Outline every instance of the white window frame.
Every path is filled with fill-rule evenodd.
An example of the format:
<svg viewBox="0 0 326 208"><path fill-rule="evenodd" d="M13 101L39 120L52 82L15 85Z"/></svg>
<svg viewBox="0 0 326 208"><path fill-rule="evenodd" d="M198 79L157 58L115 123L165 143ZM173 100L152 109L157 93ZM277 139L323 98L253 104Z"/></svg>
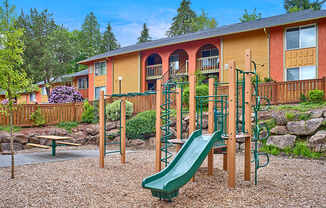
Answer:
<svg viewBox="0 0 326 208"><path fill-rule="evenodd" d="M84 77L85 78L79 78L77 82L77 85L78 89L88 89L88 78ZM87 86L81 87L80 86L80 82L86 82L85 86L86 85Z"/></svg>
<svg viewBox="0 0 326 208"><path fill-rule="evenodd" d="M106 73L107 70L105 69L107 68L106 61L102 61L100 62L95 62L94 65L94 75L97 76L101 76L106 75L107 71ZM96 64L102 64L100 63L104 63L104 73L102 74L97 74Z"/></svg>
<svg viewBox="0 0 326 208"><path fill-rule="evenodd" d="M287 80L287 77L288 69L297 68L299 69L299 80L305 80L307 79L302 79L301 75L301 71L303 67L315 67L315 78L311 78L313 79L317 79L318 75L317 74L317 66L315 65L310 65L308 66L302 66L294 67L286 68L286 77L286 81L289 81L289 80ZM298 81L296 80L290 80L291 81Z"/></svg>
<svg viewBox="0 0 326 208"><path fill-rule="evenodd" d="M44 96L48 95L47 94L46 87L42 87L41 90L41 94Z"/></svg>
<svg viewBox="0 0 326 208"><path fill-rule="evenodd" d="M99 94L98 97L96 96L96 90L97 88L104 88L104 90L102 90L102 91L104 91L104 94L106 93L106 86L99 86L99 87L96 87L94 88L94 98L95 98L95 100L99 100L99 96L101 95ZM101 90L100 91L101 91Z"/></svg>
<svg viewBox="0 0 326 208"><path fill-rule="evenodd" d="M36 94L34 91L32 94L31 92L29 98L30 102L36 102L37 101L36 98ZM34 99L31 99L32 98Z"/></svg>
<svg viewBox="0 0 326 208"><path fill-rule="evenodd" d="M284 38L285 50L288 51L302 49L309 48L313 48L317 47L318 39L317 40L318 35L318 31L317 24L315 23L312 24L304 25L289 27L285 29ZM310 26L314 26L315 28L315 45L313 46L305 47L301 47L301 40L300 42L301 38L300 33L301 28L310 27ZM288 49L287 46L287 35L286 35L288 30L291 29L295 29L293 28L298 28L299 30L299 48L294 48ZM294 66L293 68L295 68Z"/></svg>

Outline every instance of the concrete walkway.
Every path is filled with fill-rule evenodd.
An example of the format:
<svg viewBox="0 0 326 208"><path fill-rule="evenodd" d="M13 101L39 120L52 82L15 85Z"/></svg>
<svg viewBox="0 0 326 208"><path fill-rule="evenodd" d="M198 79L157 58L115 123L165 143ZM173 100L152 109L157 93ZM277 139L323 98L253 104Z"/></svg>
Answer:
<svg viewBox="0 0 326 208"><path fill-rule="evenodd" d="M98 150L63 150L57 152L56 156L52 157L51 152L40 152L28 153L16 154L15 157L15 165L17 166L29 164L33 164L47 162L54 162L70 160L74 160L82 158L92 157L96 157L100 156ZM11 155L0 155L0 167L9 167L11 164ZM118 153L111 153L114 154L120 154ZM131 151L126 151L129 152Z"/></svg>

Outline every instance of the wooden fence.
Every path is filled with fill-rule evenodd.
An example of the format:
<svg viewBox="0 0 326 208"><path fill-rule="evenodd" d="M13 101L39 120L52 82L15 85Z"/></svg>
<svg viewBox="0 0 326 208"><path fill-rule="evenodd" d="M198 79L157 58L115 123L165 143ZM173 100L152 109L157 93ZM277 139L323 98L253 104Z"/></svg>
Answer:
<svg viewBox="0 0 326 208"><path fill-rule="evenodd" d="M81 121L81 115L83 110L82 103L77 103L75 104L23 104L17 105L14 114L13 124L16 126L32 126L33 124L32 120L30 119L31 115L39 107L45 119L47 124L56 124L65 121ZM316 89L322 90L326 92L326 79L316 79L312 80L307 80L283 82L277 82L263 83L259 84L259 96L266 97L271 101L271 104L286 104L297 103L301 101L300 99L302 95L308 96L308 92L311 90ZM156 100L156 94L150 94L152 95L128 97L126 99L134 104L134 114L148 110L155 110ZM9 117L4 113L0 113L0 121L0 125L9 125ZM228 86L218 87L218 94L228 94ZM106 100L108 104L120 98L108 98ZM242 89L239 87L239 98L241 101ZM175 106L175 102L174 95L172 95L172 106ZM0 108L0 112L4 109Z"/></svg>

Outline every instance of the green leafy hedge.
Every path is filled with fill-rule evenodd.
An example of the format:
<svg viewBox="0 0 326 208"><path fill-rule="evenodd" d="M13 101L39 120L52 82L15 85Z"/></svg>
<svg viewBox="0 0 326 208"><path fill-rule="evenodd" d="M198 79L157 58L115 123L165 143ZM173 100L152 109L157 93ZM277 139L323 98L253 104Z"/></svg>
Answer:
<svg viewBox="0 0 326 208"><path fill-rule="evenodd" d="M127 121L126 134L128 139L147 139L155 134L155 127L156 115L155 111L146 111L138 114L134 117Z"/></svg>
<svg viewBox="0 0 326 208"><path fill-rule="evenodd" d="M309 100L309 101L317 103L320 102L322 102L324 98L324 91L320 90L310 90L308 94Z"/></svg>
<svg viewBox="0 0 326 208"><path fill-rule="evenodd" d="M106 108L106 113L107 119L112 120L110 121L115 121L120 119L120 104L121 100L117 100L112 103L107 105ZM126 101L126 114L127 118L131 116L133 113L133 103Z"/></svg>
<svg viewBox="0 0 326 208"><path fill-rule="evenodd" d="M39 108L31 114L31 120L32 120L34 125L37 126L41 126L45 124L46 122L44 117L41 112L40 108Z"/></svg>
<svg viewBox="0 0 326 208"><path fill-rule="evenodd" d="M209 88L208 85L202 84L196 86L196 96L208 96L209 92ZM183 100L184 104L189 105L189 87L187 87L184 89L183 96ZM202 103L203 103L203 107L206 108L208 107L208 103L207 99L204 99Z"/></svg>
<svg viewBox="0 0 326 208"><path fill-rule="evenodd" d="M95 111L94 106L90 105L88 101L86 100L85 100L83 105L82 122L83 123L94 123L95 121Z"/></svg>

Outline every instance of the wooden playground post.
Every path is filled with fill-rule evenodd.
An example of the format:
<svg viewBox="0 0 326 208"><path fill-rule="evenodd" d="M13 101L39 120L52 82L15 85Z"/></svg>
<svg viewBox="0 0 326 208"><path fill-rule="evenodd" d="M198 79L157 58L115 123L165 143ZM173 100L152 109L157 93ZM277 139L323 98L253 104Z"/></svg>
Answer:
<svg viewBox="0 0 326 208"><path fill-rule="evenodd" d="M236 162L235 158L236 146L236 86L236 65L234 61L229 62L230 69L230 73L229 96L228 101L229 99L229 120L228 131L227 152L227 160L228 180L228 187L230 188L234 188L235 186L236 172Z"/></svg>
<svg viewBox="0 0 326 208"><path fill-rule="evenodd" d="M196 93L196 75L194 74L190 74L189 77L189 135L190 137L191 133L195 131L196 129L196 97L195 99ZM195 180L195 176L193 176L192 181L193 183Z"/></svg>
<svg viewBox="0 0 326 208"><path fill-rule="evenodd" d="M181 116L182 114L181 110L182 111L181 94L181 88L179 87L177 88L176 89L176 114L177 112L176 118L177 116L176 122L177 136L177 140L181 141L182 133L182 126L181 124L182 120ZM178 152L180 150L181 146L181 144L177 144L176 147L176 152Z"/></svg>
<svg viewBox="0 0 326 208"><path fill-rule="evenodd" d="M99 160L99 164L100 168L104 168L104 141L105 137L104 132L104 98L104 91L100 91L99 109L99 116L100 132L99 149L99 153L100 157Z"/></svg>
<svg viewBox="0 0 326 208"><path fill-rule="evenodd" d="M156 172L160 172L161 170L161 115L160 111L161 112L162 96L162 80L160 79L158 79L156 83L156 124L156 137L155 141L156 145L155 146L156 150L155 165L155 170Z"/></svg>
<svg viewBox="0 0 326 208"><path fill-rule="evenodd" d="M208 132L209 134L213 134L214 132L214 101L209 101L208 104ZM214 148L212 148L208 155L208 175L213 175L213 171L214 165L213 167L214 155ZM214 85L215 79L213 78L209 78L209 96L208 100L214 100L217 98L213 97L214 95Z"/></svg>
<svg viewBox="0 0 326 208"><path fill-rule="evenodd" d="M121 133L120 131L121 139L121 144L120 142L121 148L121 163L125 163L126 155L126 103L125 98L122 98L121 103L121 115L120 113L121 119Z"/></svg>
<svg viewBox="0 0 326 208"><path fill-rule="evenodd" d="M247 74L245 77L245 104L246 102L245 109L245 128L249 136L245 138L245 157L244 168L245 172L244 175L244 180L246 181L250 181L251 176L250 171L251 173L251 142L252 130L251 121L252 107L251 109L252 103L252 98L251 100L252 94L251 74ZM247 72L251 71L251 51L252 50L248 49L245 52L245 68Z"/></svg>

